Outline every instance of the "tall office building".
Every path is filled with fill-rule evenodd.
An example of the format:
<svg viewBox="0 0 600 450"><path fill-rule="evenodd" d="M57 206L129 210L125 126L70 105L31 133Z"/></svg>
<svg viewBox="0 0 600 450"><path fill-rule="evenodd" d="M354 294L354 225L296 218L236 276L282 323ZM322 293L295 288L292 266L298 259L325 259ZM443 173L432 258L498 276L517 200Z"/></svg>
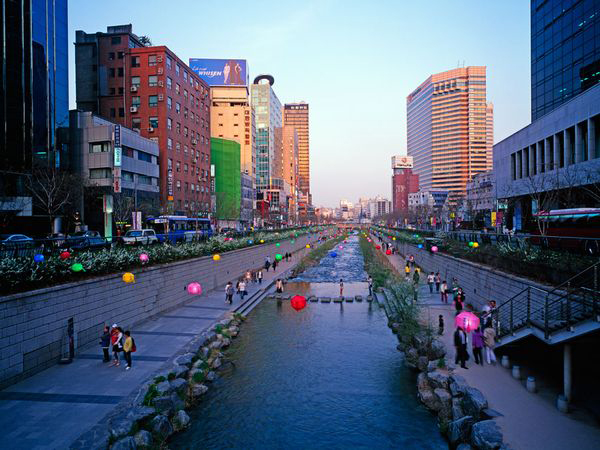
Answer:
<svg viewBox="0 0 600 450"><path fill-rule="evenodd" d="M289 103L284 105L284 124L295 127L298 135L298 185L300 190L309 202L310 197L310 173L309 116L309 105L303 101L299 103Z"/></svg>
<svg viewBox="0 0 600 450"><path fill-rule="evenodd" d="M600 0L531 0L531 86L532 122L548 113L562 104L598 83L600 77Z"/></svg>
<svg viewBox="0 0 600 450"><path fill-rule="evenodd" d="M486 104L486 66L474 66L463 68L458 68L430 76L407 97L407 153L414 158L414 172L419 175L420 188L425 191L434 190L448 190L453 198L466 194L466 184L474 175L491 169L491 156L492 148L489 142L488 130L493 124L491 105Z"/></svg>
<svg viewBox="0 0 600 450"><path fill-rule="evenodd" d="M16 204L27 203L26 210L18 213L31 215L31 198L26 189L26 179L33 166L62 167L67 153L58 142L56 129L69 126L68 95L68 17L67 0L44 0L34 1L14 0L4 2L1 9L0 58L0 122L0 209L23 209ZM14 201L18 198L24 201Z"/></svg>
<svg viewBox="0 0 600 450"><path fill-rule="evenodd" d="M208 85L166 46L144 46L141 40L133 33L131 25L107 27L107 32L88 34L81 31L76 32L76 53L77 101L78 109L91 111L138 132L143 136L159 143L160 191L163 212L192 216L209 217L212 211L211 201L210 148L210 102Z"/></svg>
<svg viewBox="0 0 600 450"><path fill-rule="evenodd" d="M299 138L296 128L290 125L283 125L282 130L281 156L276 157L276 161L280 159L281 163L275 166L280 168L280 173L277 174L277 177L283 179L286 184L289 185L290 193L288 200L288 223L297 223L298 204L299 156Z"/></svg>

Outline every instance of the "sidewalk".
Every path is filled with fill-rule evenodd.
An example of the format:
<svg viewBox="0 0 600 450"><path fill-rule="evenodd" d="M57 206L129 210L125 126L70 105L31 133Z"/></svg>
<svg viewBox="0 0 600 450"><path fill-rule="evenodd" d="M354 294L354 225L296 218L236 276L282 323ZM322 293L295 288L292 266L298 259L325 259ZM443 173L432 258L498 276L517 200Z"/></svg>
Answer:
<svg viewBox="0 0 600 450"><path fill-rule="evenodd" d="M224 287L195 297L189 303L139 324L130 331L136 342L137 352L133 354L132 370L126 371L124 361L117 367L109 367L109 363L102 363L102 351L98 344L77 352L75 360L69 365L56 365L0 392L0 448L11 449L67 449L79 436L97 423L121 401L133 392L147 379L180 351L191 339L210 327L228 312L241 304L240 297L236 293L232 306L224 303ZM296 264L306 252L302 249L288 262L280 261L277 272L265 272L262 284L250 283L247 289L249 295L268 285L271 281ZM130 324L118 324L125 327Z"/></svg>
<svg viewBox="0 0 600 450"><path fill-rule="evenodd" d="M500 365L475 365L470 348L471 358L467 364L468 370L457 367L456 373L464 377L470 386L477 388L486 396L490 407L504 415L495 419L501 428L504 436L505 443L515 450L527 449L562 450L568 448L583 450L600 448L600 428L577 421L562 413L552 404L538 395L528 392L521 382L512 378L511 372ZM426 279L427 273L421 273L419 289L419 303L424 306L424 317L437 331L439 314L444 315L445 329L441 339L447 347L447 361L454 362L453 334L454 330L454 314L451 296L447 305L442 303L439 293L430 294ZM400 272L404 274L405 258L401 255L395 254L387 257Z"/></svg>

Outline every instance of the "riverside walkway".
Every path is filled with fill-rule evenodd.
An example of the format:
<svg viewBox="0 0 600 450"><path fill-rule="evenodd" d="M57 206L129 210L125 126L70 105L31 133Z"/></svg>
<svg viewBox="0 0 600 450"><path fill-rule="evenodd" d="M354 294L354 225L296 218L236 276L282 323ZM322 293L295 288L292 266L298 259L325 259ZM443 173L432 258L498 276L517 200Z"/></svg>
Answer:
<svg viewBox="0 0 600 450"><path fill-rule="evenodd" d="M192 301L137 325L130 330L136 342L137 352L133 354L133 367L126 372L124 360L118 368L102 362L102 351L99 345L94 345L79 351L71 364L54 366L0 392L0 449L67 449L82 434L98 423L121 402L127 400L144 382L168 363L196 336L200 334L241 304L240 297L236 293L232 306L224 303L224 287L203 294ZM302 250L292 256L290 262L280 261L276 271L264 272L263 284L250 283L247 288L249 296L267 286L284 272L293 267L306 252ZM124 327L130 324L117 324Z"/></svg>
<svg viewBox="0 0 600 450"><path fill-rule="evenodd" d="M491 408L503 414L495 419L502 430L505 442L513 450L563 450L569 448L581 450L594 450L600 448L600 428L571 418L568 414L561 413L553 404L538 394L528 393L522 382L513 378L510 371L499 365L476 365L472 356L467 365L468 369L456 368L456 373L464 377L470 386L477 388L485 395ZM445 327L442 341L446 345L448 362L454 362L453 334L454 330L454 314L451 295L447 305L442 303L438 292L430 293L426 280L427 273L421 272L419 288L419 304L424 305L423 316L424 321L429 321L433 329L437 331L438 317L441 313L444 317ZM405 258L400 254L386 256L400 273L404 272Z"/></svg>

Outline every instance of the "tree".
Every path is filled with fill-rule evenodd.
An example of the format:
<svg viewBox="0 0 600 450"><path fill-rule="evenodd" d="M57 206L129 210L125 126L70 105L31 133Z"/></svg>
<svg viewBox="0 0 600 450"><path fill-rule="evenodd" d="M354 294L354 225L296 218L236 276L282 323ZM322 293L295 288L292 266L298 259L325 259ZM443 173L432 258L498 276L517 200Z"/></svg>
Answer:
<svg viewBox="0 0 600 450"><path fill-rule="evenodd" d="M134 202L132 198L122 193L113 194L113 218L115 222L118 225L124 224L132 220L132 213L134 210Z"/></svg>
<svg viewBox="0 0 600 450"><path fill-rule="evenodd" d="M139 41L141 42L143 46L147 47L152 46L152 43L150 38L146 35L143 35L138 37Z"/></svg>
<svg viewBox="0 0 600 450"><path fill-rule="evenodd" d="M539 215L539 213L548 211L552 208L556 206L560 198L560 181L557 170L556 173L543 172L536 175L531 175L524 179L529 192L529 196L532 202L531 214L537 226L540 235L545 236L547 232L550 222Z"/></svg>

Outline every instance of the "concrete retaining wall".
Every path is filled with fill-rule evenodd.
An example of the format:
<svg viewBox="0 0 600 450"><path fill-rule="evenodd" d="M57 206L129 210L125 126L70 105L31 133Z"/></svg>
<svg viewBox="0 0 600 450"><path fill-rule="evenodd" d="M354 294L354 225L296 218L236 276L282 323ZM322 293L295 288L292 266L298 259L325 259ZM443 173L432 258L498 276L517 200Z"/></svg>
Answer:
<svg viewBox="0 0 600 450"><path fill-rule="evenodd" d="M56 364L61 355L67 348L66 332L69 318L74 320L76 350L98 341L104 324L116 323L130 327L150 317L178 306L192 299L183 288L189 283L195 281L200 282L205 292L224 285L227 281L236 279L247 270L262 266L267 255L273 260L275 253L292 252L303 249L308 241L307 237L300 236L293 246L289 240L281 242L280 249L273 243L222 253L220 262L214 262L211 256L151 267L134 272L136 281L133 285L122 282L121 274L101 277L8 296L0 297L0 387L4 387Z"/></svg>
<svg viewBox="0 0 600 450"><path fill-rule="evenodd" d="M475 308L480 309L490 300L495 300L498 306L530 285L547 291L553 288L526 279L471 262L446 255L431 252L406 243L394 243L400 254L405 256L414 255L416 263L426 272L421 276L425 277L430 272L439 272L442 279L447 281L449 286L453 277L457 278L459 284L464 290L466 297L466 303L471 303ZM542 302L545 298L544 293L531 290L532 303Z"/></svg>

